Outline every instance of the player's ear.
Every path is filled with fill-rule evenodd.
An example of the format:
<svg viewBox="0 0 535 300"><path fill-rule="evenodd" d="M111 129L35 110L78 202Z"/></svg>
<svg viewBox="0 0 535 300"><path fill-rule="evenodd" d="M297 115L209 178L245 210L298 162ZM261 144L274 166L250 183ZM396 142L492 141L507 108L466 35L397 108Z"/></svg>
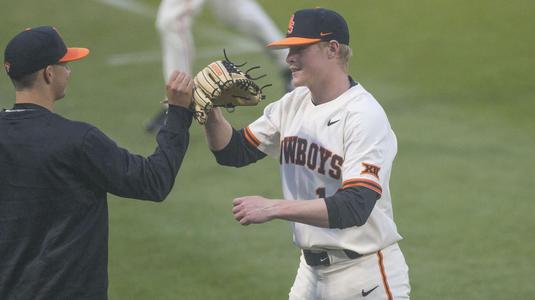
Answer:
<svg viewBox="0 0 535 300"><path fill-rule="evenodd" d="M328 58L333 59L331 58L335 58L338 55L340 47L340 46L339 42L335 40L332 40L328 42L327 50L328 52Z"/></svg>
<svg viewBox="0 0 535 300"><path fill-rule="evenodd" d="M54 75L54 71L52 66L50 64L43 69L43 75L42 73L45 82L48 84L50 84Z"/></svg>

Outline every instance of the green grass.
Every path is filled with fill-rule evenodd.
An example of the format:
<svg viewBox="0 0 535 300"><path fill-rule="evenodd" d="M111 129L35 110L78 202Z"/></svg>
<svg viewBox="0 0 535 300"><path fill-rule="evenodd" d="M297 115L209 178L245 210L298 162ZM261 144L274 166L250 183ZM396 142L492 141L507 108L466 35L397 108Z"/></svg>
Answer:
<svg viewBox="0 0 535 300"><path fill-rule="evenodd" d="M400 244L409 263L413 299L530 299L534 295L535 243L533 236L535 148L533 112L535 108L533 37L535 2L525 1L429 1L417 0L395 1L297 1L261 0L261 4L283 30L291 12L300 8L320 5L340 10L349 22L354 53L350 73L383 103L398 138L399 150L392 176L391 185L396 222L404 239ZM110 196L110 299L285 299L296 271L298 251L291 243L290 227L286 222L276 221L260 226L242 227L231 218L231 201L234 197L253 194L281 197L277 162L269 158L244 169L218 167L206 147L201 127L192 125L191 144L173 192L163 204L146 203ZM25 27L48 24L57 26L68 44L90 47L92 51L90 58L70 65L73 71L67 98L57 103L57 111L67 117L92 122L133 153L150 154L155 144L154 137L143 132L142 125L157 109L164 92L160 60L115 67L107 62L116 54L159 51L159 41L154 26L154 19L111 8L97 1L41 1L20 0L4 2L1 11L0 44L3 48L10 37ZM226 30L205 10L196 21L197 46L223 48L221 40L208 39L203 32L212 26ZM265 103L259 107L241 109L228 116L236 127L244 126L260 115ZM8 77L2 74L0 82L0 106L10 107L14 96ZM276 74L276 69L263 53L251 53L238 58L259 63L271 74ZM282 93L281 81L272 76L275 86L267 92L269 101L276 100ZM197 68L220 57L204 57L195 62ZM158 0L147 0L143 3L156 8Z"/></svg>

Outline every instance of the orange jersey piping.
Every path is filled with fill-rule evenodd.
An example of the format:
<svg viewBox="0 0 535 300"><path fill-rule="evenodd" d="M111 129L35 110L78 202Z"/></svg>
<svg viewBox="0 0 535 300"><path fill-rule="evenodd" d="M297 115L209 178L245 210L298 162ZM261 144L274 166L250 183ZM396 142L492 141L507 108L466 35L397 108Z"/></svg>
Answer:
<svg viewBox="0 0 535 300"><path fill-rule="evenodd" d="M257 147L261 144L259 140L257 139L249 128L250 127L246 127L244 130L244 135L247 141L252 145L256 147Z"/></svg>
<svg viewBox="0 0 535 300"><path fill-rule="evenodd" d="M358 186L362 186L370 189L380 194L382 194L382 187L377 183L371 180L366 179L362 178L353 178L355 179L350 179L343 182L342 185L344 189L346 188Z"/></svg>

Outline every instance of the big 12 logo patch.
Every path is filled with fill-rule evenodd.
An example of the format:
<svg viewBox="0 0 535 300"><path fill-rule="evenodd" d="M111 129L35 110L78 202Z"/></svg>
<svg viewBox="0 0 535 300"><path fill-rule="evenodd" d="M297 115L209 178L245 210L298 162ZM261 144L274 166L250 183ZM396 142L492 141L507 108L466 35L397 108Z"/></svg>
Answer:
<svg viewBox="0 0 535 300"><path fill-rule="evenodd" d="M379 175L378 175L381 168L378 166L371 164L362 162L362 166L364 167L364 171L363 169L360 174L368 174L373 176L379 180Z"/></svg>

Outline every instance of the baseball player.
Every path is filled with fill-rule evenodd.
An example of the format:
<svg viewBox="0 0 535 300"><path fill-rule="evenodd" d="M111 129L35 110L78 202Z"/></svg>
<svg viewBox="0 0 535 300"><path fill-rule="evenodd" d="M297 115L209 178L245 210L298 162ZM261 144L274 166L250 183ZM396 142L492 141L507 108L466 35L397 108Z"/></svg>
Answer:
<svg viewBox="0 0 535 300"><path fill-rule="evenodd" d="M349 30L342 16L328 9L316 8L296 11L291 17L286 38L269 44L273 48L289 48L287 62L293 75L292 84L297 88L266 107L262 116L244 129L234 130L217 109L210 113L205 128L209 146L220 164L239 167L252 163L268 155L276 158L279 162L284 199L269 199L259 196L247 196L233 199L233 212L235 219L244 225L264 223L274 219L291 220L294 242L302 251L299 267L289 295L290 299L409 299L410 289L407 264L397 242L401 239L393 219L389 182L392 165L397 151L397 142L384 110L371 94L349 76L347 69L351 51L349 47Z"/></svg>
<svg viewBox="0 0 535 300"><path fill-rule="evenodd" d="M204 0L161 0L157 16L156 26L160 34L162 53L164 78L169 78L172 71L178 69L190 74L195 57L195 49L192 34L192 25L194 16L198 14L205 2ZM282 38L282 34L263 10L254 0L208 0L214 15L225 23L241 31L257 40L263 44ZM282 77L285 81L287 91L291 91L291 75L285 62L286 52L282 51L274 52L269 52L274 62L280 67ZM162 126L165 115L160 111L146 126L146 130L150 132L156 131Z"/></svg>

